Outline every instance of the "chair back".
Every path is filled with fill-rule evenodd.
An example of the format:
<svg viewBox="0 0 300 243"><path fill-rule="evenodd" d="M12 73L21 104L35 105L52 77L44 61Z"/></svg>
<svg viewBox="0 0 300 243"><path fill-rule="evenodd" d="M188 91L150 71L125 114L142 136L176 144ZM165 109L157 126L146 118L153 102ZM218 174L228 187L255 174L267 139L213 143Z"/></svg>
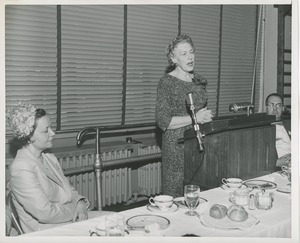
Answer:
<svg viewBox="0 0 300 243"><path fill-rule="evenodd" d="M19 219L16 208L14 206L12 200L12 196L10 191L6 197L6 204L8 208L8 216L10 217L12 226L15 228L18 234L19 235L24 234L24 233L20 225ZM8 225L7 227L9 227Z"/></svg>

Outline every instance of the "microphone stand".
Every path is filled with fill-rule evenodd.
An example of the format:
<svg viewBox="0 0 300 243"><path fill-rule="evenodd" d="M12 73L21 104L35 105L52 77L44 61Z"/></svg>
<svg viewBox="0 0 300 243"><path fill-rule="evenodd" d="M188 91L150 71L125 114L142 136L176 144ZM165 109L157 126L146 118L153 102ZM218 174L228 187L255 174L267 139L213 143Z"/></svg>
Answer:
<svg viewBox="0 0 300 243"><path fill-rule="evenodd" d="M197 122L197 120L194 110L194 106L192 105L191 104L190 109L192 113L192 116L193 120L192 118L194 125L193 124L194 128L195 132L196 130L196 135L198 142L199 146L199 150L202 151L204 150L203 145L203 136L200 131L199 126Z"/></svg>
<svg viewBox="0 0 300 243"><path fill-rule="evenodd" d="M203 135L201 134L197 120L197 118L195 114L195 108L193 104L192 94L190 93L186 94L188 95L187 104L190 109L192 114L192 118L194 129L196 133L197 141L198 139L199 150L202 151L204 150L203 145Z"/></svg>

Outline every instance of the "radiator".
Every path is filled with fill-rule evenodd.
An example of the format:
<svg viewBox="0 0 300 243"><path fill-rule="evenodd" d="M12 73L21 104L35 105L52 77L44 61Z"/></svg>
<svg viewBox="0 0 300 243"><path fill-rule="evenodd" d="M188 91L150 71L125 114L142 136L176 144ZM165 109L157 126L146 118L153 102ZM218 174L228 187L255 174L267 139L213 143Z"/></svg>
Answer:
<svg viewBox="0 0 300 243"><path fill-rule="evenodd" d="M138 169L138 190L140 194L148 196L149 196L161 193L161 162L156 162L158 163L154 163L148 164L139 168ZM151 154L160 152L160 148L157 146L149 146L139 149L138 154L141 155Z"/></svg>
<svg viewBox="0 0 300 243"><path fill-rule="evenodd" d="M148 196L161 193L161 162L153 163L140 167L136 171L128 167L102 171L102 205L103 207L125 202L132 197L132 188L138 188L139 193ZM94 171L87 173L77 174L68 177L71 185L82 195L88 198L91 204L91 209L97 207L96 187ZM78 168L82 166L93 165L95 156L93 153L87 153L74 156L64 157L59 158L60 165L63 169ZM124 150L105 152L101 153L101 161L106 161L131 157L132 150ZM138 155L142 155L160 152L159 147L155 146L148 146L143 148L138 148ZM138 176L137 181L131 176L137 172Z"/></svg>
<svg viewBox="0 0 300 243"><path fill-rule="evenodd" d="M138 171L138 186L139 190L138 190L141 195L151 196L152 195L159 194L161 191L161 164L159 161L158 163L154 163L148 164L139 168Z"/></svg>

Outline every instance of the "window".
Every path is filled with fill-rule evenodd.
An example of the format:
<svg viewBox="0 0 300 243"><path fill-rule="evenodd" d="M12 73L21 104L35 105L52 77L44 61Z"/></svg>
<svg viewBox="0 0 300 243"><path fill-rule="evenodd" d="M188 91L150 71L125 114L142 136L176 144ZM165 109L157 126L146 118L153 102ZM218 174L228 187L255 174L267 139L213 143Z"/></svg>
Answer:
<svg viewBox="0 0 300 243"><path fill-rule="evenodd" d="M196 48L196 62L195 71L206 77L208 81L209 108L218 112L218 116L229 115L228 107L231 102L250 102L257 30L257 5L105 5L64 5L60 6L50 5L6 5L6 102L7 108L21 101L31 103L46 109L58 131L78 130L86 126L121 125L155 123L156 86L168 65L165 50L167 43L179 33L191 35ZM256 95L261 93L256 90Z"/></svg>
<svg viewBox="0 0 300 243"><path fill-rule="evenodd" d="M219 111L218 114L219 116L228 114L228 108L230 103L247 102L251 102L251 91L253 80L254 59L255 55L256 33L257 10L257 6L253 5L244 6L238 5L236 6L228 5L223 6L222 21L222 33L220 69L220 83L219 90L220 88L218 107Z"/></svg>
<svg viewBox="0 0 300 243"><path fill-rule="evenodd" d="M165 51L168 42L178 34L178 6L174 5L170 6L164 5L160 6L156 5L153 6L149 5L143 6L128 5L127 42L127 64L126 87L126 114L125 118L126 124L139 123L155 122L155 109L157 86L159 79L163 76L168 63Z"/></svg>
<svg viewBox="0 0 300 243"><path fill-rule="evenodd" d="M95 6L91 5L81 6L71 6L67 5L61 7L61 115L61 130L76 129L87 126L108 125L120 125L122 116L123 50L123 31L124 9L123 5L109 6L111 5Z"/></svg>
<svg viewBox="0 0 300 243"><path fill-rule="evenodd" d="M218 71L219 67L220 43L220 30L221 8L219 5L203 5L205 6L197 5L195 6L191 5L183 5L182 8L181 29L181 33L187 33L193 40L195 47L195 71L204 76L208 81L207 89L208 95L208 108L215 111L217 108L218 83L219 77Z"/></svg>
<svg viewBox="0 0 300 243"><path fill-rule="evenodd" d="M46 107L49 115L53 121L56 121L57 97L57 29L56 6L38 6L34 5L30 6L22 5L24 6L6 6L5 26L6 64L6 107L17 104L20 101L31 104ZM56 124L53 122L54 130Z"/></svg>

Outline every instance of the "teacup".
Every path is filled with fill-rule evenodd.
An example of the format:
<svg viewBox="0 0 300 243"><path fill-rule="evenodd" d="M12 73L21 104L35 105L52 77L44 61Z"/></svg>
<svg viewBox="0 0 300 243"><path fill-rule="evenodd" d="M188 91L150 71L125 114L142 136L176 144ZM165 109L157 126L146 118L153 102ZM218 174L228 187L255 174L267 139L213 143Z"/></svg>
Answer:
<svg viewBox="0 0 300 243"><path fill-rule="evenodd" d="M169 209L173 204L173 197L168 195L158 195L160 196L150 197L149 200L150 204L159 208L160 210L165 211L169 210Z"/></svg>
<svg viewBox="0 0 300 243"><path fill-rule="evenodd" d="M115 214L111 214L105 215L105 226L106 236L110 237L115 236L124 236L125 228L125 216L121 214L113 213Z"/></svg>
<svg viewBox="0 0 300 243"><path fill-rule="evenodd" d="M105 226L104 222L101 222L97 224L96 225L94 230L90 230L89 232L91 237L92 236L95 234L97 236L106 236Z"/></svg>
<svg viewBox="0 0 300 243"><path fill-rule="evenodd" d="M274 199L274 195L273 192L266 192L263 188L261 191L255 194L254 198L255 204L258 209L263 209L267 210L272 208Z"/></svg>
<svg viewBox="0 0 300 243"><path fill-rule="evenodd" d="M233 188L238 188L242 186L242 179L238 178L223 178L222 181L223 184L230 188L235 189Z"/></svg>
<svg viewBox="0 0 300 243"><path fill-rule="evenodd" d="M241 206L245 206L248 205L249 201L249 195L251 191L248 187L243 186L243 187L237 189L232 193L229 194L230 198L232 202Z"/></svg>

